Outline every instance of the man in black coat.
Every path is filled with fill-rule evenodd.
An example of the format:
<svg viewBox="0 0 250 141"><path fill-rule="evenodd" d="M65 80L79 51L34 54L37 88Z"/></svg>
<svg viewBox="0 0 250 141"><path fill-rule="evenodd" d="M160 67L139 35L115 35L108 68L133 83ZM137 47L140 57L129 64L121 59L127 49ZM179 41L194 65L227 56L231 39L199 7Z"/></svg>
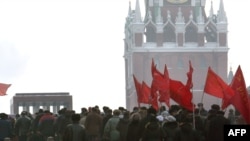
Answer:
<svg viewBox="0 0 250 141"><path fill-rule="evenodd" d="M24 111L21 113L21 117L18 118L15 124L15 131L19 141L27 141L28 135L30 133L31 123L32 122L30 118L27 115L28 113Z"/></svg>
<svg viewBox="0 0 250 141"><path fill-rule="evenodd" d="M224 139L224 129L223 129L225 124L230 124L230 121L226 118L224 116L224 112L222 111L217 111L216 116L215 116L211 119L209 123L207 137L207 141L223 141Z"/></svg>
<svg viewBox="0 0 250 141"><path fill-rule="evenodd" d="M63 141L87 141L86 131L83 125L82 126L79 122L81 118L80 114L73 114L71 119L73 123L68 125L65 130L64 134L63 135Z"/></svg>

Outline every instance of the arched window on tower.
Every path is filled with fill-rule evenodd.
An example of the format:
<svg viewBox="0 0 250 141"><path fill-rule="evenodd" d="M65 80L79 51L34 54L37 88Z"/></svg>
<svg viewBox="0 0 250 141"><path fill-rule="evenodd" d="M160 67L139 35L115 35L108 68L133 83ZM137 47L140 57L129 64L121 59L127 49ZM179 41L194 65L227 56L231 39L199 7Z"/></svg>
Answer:
<svg viewBox="0 0 250 141"><path fill-rule="evenodd" d="M193 26L188 26L186 27L185 38L185 42L197 42L198 38L197 40L198 33L197 35L197 29Z"/></svg>
<svg viewBox="0 0 250 141"><path fill-rule="evenodd" d="M169 24L168 26L164 27L164 42L176 42L176 35L174 30L173 27L172 28Z"/></svg>
<svg viewBox="0 0 250 141"><path fill-rule="evenodd" d="M147 26L145 30L147 30L145 32L146 38L146 42L156 42L156 32L154 28L155 27L150 26Z"/></svg>
<svg viewBox="0 0 250 141"><path fill-rule="evenodd" d="M205 35L206 39L205 37L206 41L207 42L217 42L217 35L216 31L217 31L216 27L212 24L211 23L209 24L205 27Z"/></svg>

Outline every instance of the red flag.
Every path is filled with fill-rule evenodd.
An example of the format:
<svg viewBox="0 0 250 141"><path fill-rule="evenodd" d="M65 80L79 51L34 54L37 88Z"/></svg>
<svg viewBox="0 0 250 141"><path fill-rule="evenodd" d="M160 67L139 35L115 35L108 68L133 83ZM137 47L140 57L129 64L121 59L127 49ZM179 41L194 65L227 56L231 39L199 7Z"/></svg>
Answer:
<svg viewBox="0 0 250 141"><path fill-rule="evenodd" d="M204 92L205 92L213 96L220 98L225 98L226 95L224 94L229 93L229 95L233 95L234 93L233 91L221 78L209 67L207 74L206 82L205 83Z"/></svg>
<svg viewBox="0 0 250 141"><path fill-rule="evenodd" d="M233 90L235 91L235 95L230 99L230 103L239 111L247 123L250 124L250 109L249 102L248 93L245 82L243 74L240 66L238 66L238 68L234 76L230 85Z"/></svg>
<svg viewBox="0 0 250 141"><path fill-rule="evenodd" d="M149 104L150 102L150 98L151 90L149 86L143 81L142 84L141 92L141 96L139 101L142 103Z"/></svg>
<svg viewBox="0 0 250 141"><path fill-rule="evenodd" d="M155 64L154 63L153 59L152 58L151 70L152 76L151 91L151 103L153 107L154 107L157 111L159 107L158 106L158 96L159 88L162 87L163 83L162 82L164 81L164 77L162 73L157 69Z"/></svg>
<svg viewBox="0 0 250 141"><path fill-rule="evenodd" d="M170 106L169 101L170 97L169 92L169 77L166 64L165 67L164 74L161 73L156 67L153 60L152 59L152 64L151 68L153 80L152 79L151 89L151 93L152 103L153 101L155 105L158 104L158 92L160 96L159 101L162 102L166 103L167 106Z"/></svg>
<svg viewBox="0 0 250 141"><path fill-rule="evenodd" d="M139 82L135 76L134 74L133 76L134 82L137 94L137 98L138 104L140 103L141 91L142 84L140 83Z"/></svg>
<svg viewBox="0 0 250 141"><path fill-rule="evenodd" d="M187 87L191 89L192 88L193 88L192 76L193 72L193 68L190 60L189 63L189 72L187 72L187 76L188 78L186 84Z"/></svg>
<svg viewBox="0 0 250 141"><path fill-rule="evenodd" d="M164 102L169 108L170 106L170 101L169 103L170 99L170 95L169 80L169 75L168 70L166 65L165 64L164 72L164 76L163 80L162 85L159 89L160 98L159 99L160 102Z"/></svg>
<svg viewBox="0 0 250 141"><path fill-rule="evenodd" d="M158 111L159 107L158 100L158 96L155 96L157 97L151 98L150 103L155 110ZM157 95L157 92L154 94Z"/></svg>
<svg viewBox="0 0 250 141"><path fill-rule="evenodd" d="M133 74L134 82L137 94L137 98L138 104L141 103L149 104L149 100L150 94L151 91L149 86L143 81L141 84Z"/></svg>
<svg viewBox="0 0 250 141"><path fill-rule="evenodd" d="M223 102L222 105L222 109L224 109L230 104L229 102L230 98L234 95L234 92L230 86L225 82L209 67L208 69L207 76L204 89L204 93L205 91L206 93L219 98L222 98Z"/></svg>
<svg viewBox="0 0 250 141"><path fill-rule="evenodd" d="M8 89L11 85L12 84L8 84L0 83L0 96L8 95L6 93Z"/></svg>
<svg viewBox="0 0 250 141"><path fill-rule="evenodd" d="M190 111L193 111L194 109L194 104L192 102L192 92L191 94L190 89L185 86L182 82L170 79L170 97L175 101L181 105L183 107Z"/></svg>

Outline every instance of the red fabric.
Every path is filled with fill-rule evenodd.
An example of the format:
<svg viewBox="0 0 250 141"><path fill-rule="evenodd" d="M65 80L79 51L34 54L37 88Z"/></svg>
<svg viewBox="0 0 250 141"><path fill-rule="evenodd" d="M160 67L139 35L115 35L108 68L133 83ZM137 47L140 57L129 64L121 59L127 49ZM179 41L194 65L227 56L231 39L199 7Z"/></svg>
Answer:
<svg viewBox="0 0 250 141"><path fill-rule="evenodd" d="M150 104L155 108L153 109L158 110L159 109L158 104L158 98L157 89L154 87L152 87L154 85L151 85L151 91L150 94L151 92L150 97Z"/></svg>
<svg viewBox="0 0 250 141"><path fill-rule="evenodd" d="M155 98L152 98L151 102L151 106L157 111L159 110L158 97L153 97Z"/></svg>
<svg viewBox="0 0 250 141"><path fill-rule="evenodd" d="M158 104L158 101L160 102L164 102L167 106L170 106L169 99L170 99L169 88L169 75L167 70L167 66L165 64L164 74L163 74L158 70L154 64L153 60L152 62L151 70L152 72L152 78L153 76L151 87L151 95L153 104L154 104L156 108ZM159 93L159 97L160 96L158 100L158 93Z"/></svg>
<svg viewBox="0 0 250 141"><path fill-rule="evenodd" d="M233 92L231 88L214 72L213 71L210 67L208 69L207 76L204 89L204 93L205 91L206 93L219 98L224 98L225 93L227 92L231 93Z"/></svg>
<svg viewBox="0 0 250 141"><path fill-rule="evenodd" d="M248 93L245 82L243 74L240 66L239 66L230 85L233 90L235 91L235 95L230 99L230 103L239 111L247 123L250 124L250 109L249 102L250 102L248 97Z"/></svg>
<svg viewBox="0 0 250 141"><path fill-rule="evenodd" d="M142 84L141 92L141 96L139 102L140 100L140 103L150 104L150 98L151 90L149 86L143 81Z"/></svg>
<svg viewBox="0 0 250 141"><path fill-rule="evenodd" d="M178 103L183 107L190 111L193 111L194 109L194 104L192 102L192 92L191 94L190 89L185 86L182 82L170 79L170 96L174 101Z"/></svg>
<svg viewBox="0 0 250 141"><path fill-rule="evenodd" d="M163 83L162 86L163 84L162 88L159 89L159 92L160 96L159 101L165 103L169 108L170 106L170 95L169 80L169 75L168 70L166 65L165 64L164 72L164 76L163 80L164 79L162 83Z"/></svg>
<svg viewBox="0 0 250 141"><path fill-rule="evenodd" d="M152 101L156 96L157 98L157 93L156 92L157 90L154 83L154 75L156 67L154 63L154 61L152 58L151 69L152 78L151 89L151 97Z"/></svg>
<svg viewBox="0 0 250 141"><path fill-rule="evenodd" d="M192 88L193 88L192 76L193 72L193 68L190 60L189 63L189 72L187 72L187 76L188 78L186 84L187 87L191 89Z"/></svg>
<svg viewBox="0 0 250 141"><path fill-rule="evenodd" d="M158 93L161 86L162 89L163 85L164 77L162 73L157 69L155 63L154 65L154 61L152 58L151 70L152 76L151 91L151 105L152 105L154 109L158 110L159 109L158 100Z"/></svg>
<svg viewBox="0 0 250 141"><path fill-rule="evenodd" d="M151 91L149 86L143 81L142 83L139 82L135 76L134 74L133 76L134 82L137 94L137 98L138 104L141 103L149 104L150 103L149 99Z"/></svg>
<svg viewBox="0 0 250 141"><path fill-rule="evenodd" d="M233 98L231 97L235 95L235 93L233 89L229 86L227 87L222 91L224 91L224 95L222 101L222 106L221 107L223 110L230 105L230 99Z"/></svg>
<svg viewBox="0 0 250 141"><path fill-rule="evenodd" d="M231 97L235 94L232 88L225 82L209 67L208 69L207 76L205 84L204 92L206 92L206 93L219 98L222 98L222 109L225 109L230 103L229 101Z"/></svg>
<svg viewBox="0 0 250 141"><path fill-rule="evenodd" d="M158 95L154 94L159 90L160 90L164 89L165 85L164 78L163 74L159 71L158 71L156 67L151 71L153 71L152 74L153 74L152 78L151 89L151 94L152 98L153 98Z"/></svg>
<svg viewBox="0 0 250 141"><path fill-rule="evenodd" d="M11 85L12 84L8 84L0 83L0 96L8 95L6 93L8 89Z"/></svg>
<svg viewBox="0 0 250 141"><path fill-rule="evenodd" d="M141 89L142 85L137 79L134 74L133 76L134 82L137 94L137 101L139 106L141 94Z"/></svg>

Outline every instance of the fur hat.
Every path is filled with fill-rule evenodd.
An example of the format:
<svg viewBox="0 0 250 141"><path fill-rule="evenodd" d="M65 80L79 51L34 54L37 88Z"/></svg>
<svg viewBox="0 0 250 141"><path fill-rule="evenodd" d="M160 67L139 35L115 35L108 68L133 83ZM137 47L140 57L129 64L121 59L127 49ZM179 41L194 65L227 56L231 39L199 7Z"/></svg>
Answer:
<svg viewBox="0 0 250 141"><path fill-rule="evenodd" d="M71 118L73 122L77 122L80 121L81 117L80 118L80 114L72 114Z"/></svg>
<svg viewBox="0 0 250 141"><path fill-rule="evenodd" d="M121 112L119 111L121 110L115 109L113 112L114 115L120 115Z"/></svg>
<svg viewBox="0 0 250 141"><path fill-rule="evenodd" d="M152 114L156 115L157 113L157 112L152 106L148 108L147 111L148 114Z"/></svg>
<svg viewBox="0 0 250 141"><path fill-rule="evenodd" d="M211 109L213 109L219 111L220 110L220 106L216 104L212 104L214 105L211 105Z"/></svg>

